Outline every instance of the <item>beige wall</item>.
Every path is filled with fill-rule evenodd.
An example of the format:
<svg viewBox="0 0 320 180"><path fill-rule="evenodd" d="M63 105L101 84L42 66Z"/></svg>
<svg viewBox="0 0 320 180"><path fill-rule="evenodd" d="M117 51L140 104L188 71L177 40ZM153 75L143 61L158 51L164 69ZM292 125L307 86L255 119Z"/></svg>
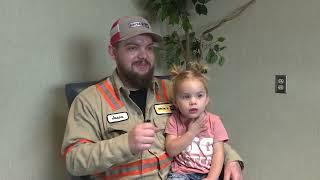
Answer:
<svg viewBox="0 0 320 180"><path fill-rule="evenodd" d="M231 142L243 157L246 163L245 176L246 180L295 179L315 180L320 178L317 163L320 159L317 155L320 150L319 135L320 119L318 114L320 85L316 82L320 76L319 72L318 49L320 26L319 20L320 16L318 9L320 2L313 0L300 1L284 0L258 0L257 4L250 8L240 17L214 32L227 38L225 55L228 62L221 68L212 68L210 88L215 112L221 115L230 134ZM49 180L66 179L64 170L63 159L59 154L66 118L67 108L64 96L64 84L69 82L96 79L111 73L113 65L104 51L108 27L116 17L140 13L132 1L70 0L66 1L34 0L0 0L0 83L0 110L2 123L0 127L1 146L0 163L0 179L7 180L29 179L36 180ZM205 20L197 21L200 25L222 15L238 5L243 4L246 0L217 0L211 2L210 14ZM274 75L280 73L288 74L288 95L274 94Z"/></svg>
<svg viewBox="0 0 320 180"><path fill-rule="evenodd" d="M112 22L119 16L138 14L138 10L132 1L103 0L0 0L0 83L0 110L1 118L0 135L1 139L0 170L0 180L61 180L66 179L64 168L63 158L59 155L61 143L65 126L67 111L67 107L64 94L64 84L70 82L97 79L110 74L114 64L105 54L106 35Z"/></svg>
<svg viewBox="0 0 320 180"><path fill-rule="evenodd" d="M231 142L243 157L246 163L245 174L245 180L276 180L280 179L291 180L297 180L301 179L312 180L320 179L319 171L320 133L320 119L319 110L320 94L319 72L320 63L319 59L320 25L319 21L320 15L320 1L312 0L301 1L293 0L257 0L256 4L248 9L242 16L215 31L215 35L224 35L227 39L226 43L228 47L224 53L227 59L226 64L221 68L215 68L210 74L211 80L210 87L213 98L213 106L216 112L221 115L230 134ZM195 19L199 25L214 19L221 16L233 8L248 1L246 0L231 1L227 0L212 1L209 15L204 22L200 22L199 18ZM288 74L288 94L274 94L274 74Z"/></svg>

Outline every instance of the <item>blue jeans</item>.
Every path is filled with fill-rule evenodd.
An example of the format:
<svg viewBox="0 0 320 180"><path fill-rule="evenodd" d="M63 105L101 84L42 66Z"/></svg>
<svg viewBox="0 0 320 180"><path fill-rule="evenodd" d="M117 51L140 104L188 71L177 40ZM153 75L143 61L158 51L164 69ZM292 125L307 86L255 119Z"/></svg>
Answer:
<svg viewBox="0 0 320 180"><path fill-rule="evenodd" d="M207 174L193 173L188 174L184 174L178 173L170 172L167 177L168 180L202 180L202 179L207 177Z"/></svg>

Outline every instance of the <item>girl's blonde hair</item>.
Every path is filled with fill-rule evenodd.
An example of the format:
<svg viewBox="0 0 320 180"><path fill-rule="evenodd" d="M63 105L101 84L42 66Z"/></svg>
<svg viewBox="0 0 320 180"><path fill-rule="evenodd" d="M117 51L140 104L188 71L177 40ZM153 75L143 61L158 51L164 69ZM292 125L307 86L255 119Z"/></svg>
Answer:
<svg viewBox="0 0 320 180"><path fill-rule="evenodd" d="M206 95L207 93L208 95L207 78L205 75L207 72L207 67L199 63L193 63L190 65L190 69L186 70L185 70L180 66L175 66L174 64L170 70L170 75L172 82L172 88L173 98L175 98L179 86L184 80L193 79L199 80L203 85L206 91Z"/></svg>

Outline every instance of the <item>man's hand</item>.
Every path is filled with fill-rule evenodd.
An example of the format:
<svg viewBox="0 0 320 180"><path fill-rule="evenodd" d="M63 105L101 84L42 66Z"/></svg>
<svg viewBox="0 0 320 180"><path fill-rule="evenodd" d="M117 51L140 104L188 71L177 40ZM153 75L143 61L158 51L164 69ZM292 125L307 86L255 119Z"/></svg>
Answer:
<svg viewBox="0 0 320 180"><path fill-rule="evenodd" d="M243 180L242 170L241 169L240 164L236 161L230 161L232 162L227 162L227 163L224 168L224 180Z"/></svg>
<svg viewBox="0 0 320 180"><path fill-rule="evenodd" d="M149 149L152 145L153 144L155 135L158 130L153 124L149 123L143 123L136 125L130 132L129 130L128 138L129 146L132 153L135 154L142 151Z"/></svg>

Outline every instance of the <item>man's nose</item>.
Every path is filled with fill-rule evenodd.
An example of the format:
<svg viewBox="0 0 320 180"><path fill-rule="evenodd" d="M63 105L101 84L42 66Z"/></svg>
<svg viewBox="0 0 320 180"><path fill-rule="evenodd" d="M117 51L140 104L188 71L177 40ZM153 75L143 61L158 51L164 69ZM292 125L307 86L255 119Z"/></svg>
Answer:
<svg viewBox="0 0 320 180"><path fill-rule="evenodd" d="M140 48L138 54L139 52L138 57L140 59L146 59L148 55L146 50L144 48Z"/></svg>

